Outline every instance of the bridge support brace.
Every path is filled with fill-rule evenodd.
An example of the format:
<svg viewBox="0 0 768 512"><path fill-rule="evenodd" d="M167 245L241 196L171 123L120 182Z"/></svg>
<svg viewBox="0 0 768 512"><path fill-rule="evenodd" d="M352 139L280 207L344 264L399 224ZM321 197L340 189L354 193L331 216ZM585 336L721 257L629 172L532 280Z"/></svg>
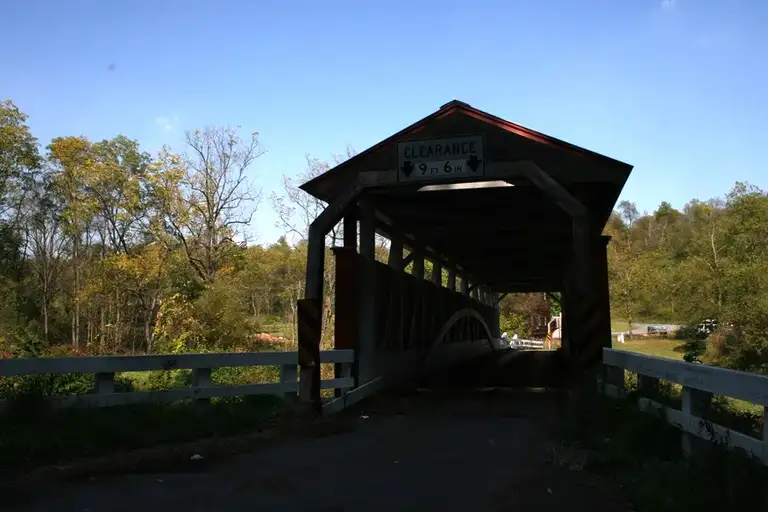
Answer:
<svg viewBox="0 0 768 512"><path fill-rule="evenodd" d="M413 260L412 275L419 279L424 279L424 248L422 244L418 244L413 247Z"/></svg>
<svg viewBox="0 0 768 512"><path fill-rule="evenodd" d="M610 312L607 263L607 244L611 237L602 236L590 238L590 259L583 263L574 261L568 274L568 280L562 295L563 317L563 346L565 351L579 368L591 368L602 361L602 348L611 346ZM578 279L579 274L583 277L586 273L588 280Z"/></svg>
<svg viewBox="0 0 768 512"><path fill-rule="evenodd" d="M438 286L442 286L442 263L438 261L434 261L432 267L432 273L431 278L432 282Z"/></svg>
<svg viewBox="0 0 768 512"><path fill-rule="evenodd" d="M351 211L345 215L343 222L343 247L333 247L335 262L335 305L334 349L356 349L358 316L357 303L357 286L358 282L357 257L357 217ZM345 369L343 364L335 364L335 378L345 377ZM352 376L356 378L358 373L357 366L357 361L354 361L352 369ZM341 396L342 390L335 390L336 396Z"/></svg>
<svg viewBox="0 0 768 512"><path fill-rule="evenodd" d="M492 325L490 326L492 334L495 338L499 338L501 334L500 327L500 300L493 300L493 318Z"/></svg>
<svg viewBox="0 0 768 512"><path fill-rule="evenodd" d="M314 404L316 412L320 410L321 403L320 390L320 349L322 322L322 313L325 249L325 238L330 229L339 222L364 188L363 184L358 181L353 183L328 206L310 225L308 239L305 296L298 304L298 321L299 327L298 338L299 352L298 356L299 370L299 397L301 401Z"/></svg>
<svg viewBox="0 0 768 512"><path fill-rule="evenodd" d="M359 277L360 287L359 301L360 311L358 319L358 343L357 347L358 369L358 386L363 384L374 378L373 371L373 362L376 339L376 293L375 289L376 281L375 254L375 208L370 198L361 197L359 203L360 235L360 273Z"/></svg>

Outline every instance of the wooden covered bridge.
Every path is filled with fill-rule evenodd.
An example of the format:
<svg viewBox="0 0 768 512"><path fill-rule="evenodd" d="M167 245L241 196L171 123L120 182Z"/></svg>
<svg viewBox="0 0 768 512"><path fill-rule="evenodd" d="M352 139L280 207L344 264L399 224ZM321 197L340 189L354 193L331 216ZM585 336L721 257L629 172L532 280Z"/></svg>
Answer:
<svg viewBox="0 0 768 512"><path fill-rule="evenodd" d="M29 491L5 508L29 511L165 511L173 507L190 511L271 510L627 510L610 485L597 482L585 471L564 471L548 459L554 450L549 428L559 424L565 392L513 388L478 389L478 385L510 383L510 373L522 373L537 360L518 356L534 353L499 349L499 299L507 292L561 292L564 330L561 350L537 354L558 362L544 367L573 379L601 367L601 390L614 396L624 396L625 370L637 373L640 408L665 411L664 417L683 431L682 449L689 454L696 436L711 439L711 431L701 429L714 393L768 406L767 377L611 349L605 236L600 235L630 171L630 166L537 133L453 100L429 116L302 186L330 206L311 225L305 299L299 301L299 352L272 352L57 358L0 359L0 376L79 372L95 374L92 394L50 398L54 406L111 406L150 401L206 400L213 397L277 394L301 399L318 411L343 413L327 417L337 435L313 435L268 443L257 435L258 448L236 449L237 441L171 448L177 468L138 474L143 455L136 455L117 479L100 478L98 460L93 471L72 470L90 478L75 484L42 487L38 480L27 481ZM345 246L333 250L336 266L335 350L319 350L326 233L343 221ZM192 369L191 387L147 392L116 390L115 373L159 369ZM214 368L278 364L281 382L229 385L212 381ZM709 422L712 432L768 462L768 430L758 439ZM677 409L652 401L660 379L682 384L682 407ZM427 378L428 391L406 394L376 393L397 385ZM389 262L376 262L374 255L376 233L390 239ZM336 363L337 376L321 381L320 364ZM336 397L322 405L320 389L336 388ZM425 259L432 261L432 275L424 276ZM45 474L61 474L67 468L57 467Z"/></svg>
<svg viewBox="0 0 768 512"><path fill-rule="evenodd" d="M355 349L354 377L356 389L338 401L352 400L403 378L421 374L433 364L448 364L492 349L492 341L499 336L499 302L505 293L534 292L561 292L564 330L561 353L571 374L593 367L601 360L601 349L611 345L606 249L608 238L601 234L632 167L504 120L454 100L432 114L301 186L303 190L330 205L310 226L305 298L299 303L300 393L303 400L320 404L320 341L325 241L328 231L343 221L344 247L336 249L336 349ZM391 241L388 265L374 260L375 234L383 235ZM424 276L424 258L432 262L432 275ZM411 264L411 274L403 272Z"/></svg>

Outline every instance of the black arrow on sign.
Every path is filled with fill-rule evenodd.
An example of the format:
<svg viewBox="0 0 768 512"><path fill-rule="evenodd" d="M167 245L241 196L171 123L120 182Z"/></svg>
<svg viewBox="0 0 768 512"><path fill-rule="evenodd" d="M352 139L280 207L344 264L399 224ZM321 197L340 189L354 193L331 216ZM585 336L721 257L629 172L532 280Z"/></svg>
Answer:
<svg viewBox="0 0 768 512"><path fill-rule="evenodd" d="M401 170L406 177L410 177L414 169L413 165L411 161L405 161L402 166Z"/></svg>
<svg viewBox="0 0 768 512"><path fill-rule="evenodd" d="M476 155L472 155L466 162L467 166L474 172L478 172L477 171L482 162L482 160L478 159Z"/></svg>

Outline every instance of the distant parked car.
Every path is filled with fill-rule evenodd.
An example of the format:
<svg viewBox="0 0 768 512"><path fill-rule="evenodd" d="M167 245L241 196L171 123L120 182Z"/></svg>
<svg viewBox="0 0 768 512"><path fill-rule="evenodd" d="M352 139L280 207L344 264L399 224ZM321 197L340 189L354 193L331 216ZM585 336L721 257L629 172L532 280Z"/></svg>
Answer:
<svg viewBox="0 0 768 512"><path fill-rule="evenodd" d="M718 319L706 319L701 322L695 326L696 333L701 336L707 336L713 333L718 327Z"/></svg>
<svg viewBox="0 0 768 512"><path fill-rule="evenodd" d="M667 335L669 331L667 326L661 325L648 325L647 328L647 334L652 335Z"/></svg>

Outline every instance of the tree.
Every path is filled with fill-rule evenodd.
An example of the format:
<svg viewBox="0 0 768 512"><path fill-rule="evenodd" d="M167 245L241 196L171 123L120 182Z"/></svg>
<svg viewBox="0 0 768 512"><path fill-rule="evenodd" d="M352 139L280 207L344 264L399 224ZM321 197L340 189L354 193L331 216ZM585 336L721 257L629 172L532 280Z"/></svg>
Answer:
<svg viewBox="0 0 768 512"><path fill-rule="evenodd" d="M16 105L8 99L0 103L0 215L6 214L8 208L9 192L15 188L18 192L28 173L39 168L41 161L38 149L37 139L33 137L26 123L27 115L20 111Z"/></svg>
<svg viewBox="0 0 768 512"><path fill-rule="evenodd" d="M93 198L88 195L85 185L93 164L93 144L84 137L60 137L53 139L48 148L48 160L52 167L52 187L62 204L61 219L63 231L72 240L72 254L71 261L74 277L70 291L72 345L76 347L80 344L81 326L80 302L78 298L82 283L82 273L85 262L81 249L84 244L87 250L91 240L87 235L96 210Z"/></svg>
<svg viewBox="0 0 768 512"><path fill-rule="evenodd" d="M280 196L273 192L271 198L274 209L278 217L277 226L283 228L285 232L294 236L300 241L307 241L309 228L314 219L328 206L325 202L318 199L300 189L297 183L304 183L325 173L332 167L329 163L309 155L305 155L307 166L305 170L297 176L295 181L287 176L283 176L284 195ZM329 232L327 244L331 246L339 245L342 234L342 225L338 224ZM345 155L334 155L332 161L335 166L354 156L356 152L351 148L347 148Z"/></svg>
<svg viewBox="0 0 768 512"><path fill-rule="evenodd" d="M61 228L61 212L51 190L51 183L49 179L34 183L29 192L25 206L25 221L23 226L27 241L29 263L40 298L40 305L43 324L44 342L49 342L49 306L54 294L57 290L58 281L61 271L61 260L65 253L65 247L66 239Z"/></svg>
<svg viewBox="0 0 768 512"><path fill-rule="evenodd" d="M163 150L157 163L150 167L152 196L156 207L162 214L160 229L155 230L163 243L177 242L182 246L190 264L204 282L210 283L236 243L235 239L238 235L243 236L242 227L248 225L258 204L259 194L250 185L247 172L252 163L263 153L255 131L247 142L242 140L236 130L226 128L210 128L186 133L187 152L179 156Z"/></svg>

